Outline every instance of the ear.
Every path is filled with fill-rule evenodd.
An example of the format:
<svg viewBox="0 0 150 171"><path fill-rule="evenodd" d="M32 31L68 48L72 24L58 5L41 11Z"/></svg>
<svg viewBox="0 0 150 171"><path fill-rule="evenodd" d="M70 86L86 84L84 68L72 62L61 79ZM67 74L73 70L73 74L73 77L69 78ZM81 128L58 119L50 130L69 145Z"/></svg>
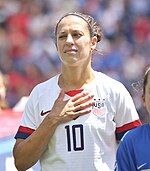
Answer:
<svg viewBox="0 0 150 171"><path fill-rule="evenodd" d="M93 38L92 36L91 46L91 50L92 50L96 49L97 41L97 37L95 35Z"/></svg>
<svg viewBox="0 0 150 171"><path fill-rule="evenodd" d="M146 106L145 97L145 95L142 95L141 97L143 104L143 106Z"/></svg>

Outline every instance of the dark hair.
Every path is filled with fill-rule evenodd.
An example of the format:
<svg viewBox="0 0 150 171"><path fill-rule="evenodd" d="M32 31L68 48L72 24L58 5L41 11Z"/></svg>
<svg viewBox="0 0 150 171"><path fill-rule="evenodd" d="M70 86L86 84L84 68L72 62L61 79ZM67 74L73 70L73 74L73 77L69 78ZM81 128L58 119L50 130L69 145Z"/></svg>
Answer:
<svg viewBox="0 0 150 171"><path fill-rule="evenodd" d="M145 73L144 77L143 86L143 95L145 95L145 90L148 80L148 76L150 73L150 68L149 66Z"/></svg>
<svg viewBox="0 0 150 171"><path fill-rule="evenodd" d="M70 15L72 15L77 16L81 18L87 22L91 37L96 36L97 38L97 42L101 41L102 35L102 29L100 25L94 20L94 18L88 15L77 12L72 12L68 13L61 17L61 18L58 22L55 29L55 37L56 39L57 31L58 26L62 19Z"/></svg>

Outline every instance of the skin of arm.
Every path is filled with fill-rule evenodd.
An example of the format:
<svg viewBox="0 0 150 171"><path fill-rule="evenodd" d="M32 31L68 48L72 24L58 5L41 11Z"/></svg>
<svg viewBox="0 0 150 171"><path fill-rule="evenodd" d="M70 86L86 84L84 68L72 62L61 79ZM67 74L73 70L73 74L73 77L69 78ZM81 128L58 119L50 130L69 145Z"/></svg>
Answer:
<svg viewBox="0 0 150 171"><path fill-rule="evenodd" d="M40 125L28 138L24 139L17 139L13 150L13 153L15 161L16 168L20 171L25 171L29 168L33 166L40 158L47 148L47 146L56 129L59 124L70 121L82 115L89 113L91 111L90 107L95 103L91 100L93 99L93 95L92 95L87 92L83 92L79 94L76 95L68 100L63 101L64 95L65 94L62 90L61 92L57 99L56 100L52 109Z"/></svg>

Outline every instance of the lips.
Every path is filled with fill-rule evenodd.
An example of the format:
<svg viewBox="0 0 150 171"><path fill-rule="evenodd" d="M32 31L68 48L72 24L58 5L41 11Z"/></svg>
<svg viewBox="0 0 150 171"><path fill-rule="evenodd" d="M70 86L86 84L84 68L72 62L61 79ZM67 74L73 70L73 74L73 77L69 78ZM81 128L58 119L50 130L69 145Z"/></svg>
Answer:
<svg viewBox="0 0 150 171"><path fill-rule="evenodd" d="M68 49L63 52L65 53L72 53L73 51L73 53L78 51L75 49Z"/></svg>

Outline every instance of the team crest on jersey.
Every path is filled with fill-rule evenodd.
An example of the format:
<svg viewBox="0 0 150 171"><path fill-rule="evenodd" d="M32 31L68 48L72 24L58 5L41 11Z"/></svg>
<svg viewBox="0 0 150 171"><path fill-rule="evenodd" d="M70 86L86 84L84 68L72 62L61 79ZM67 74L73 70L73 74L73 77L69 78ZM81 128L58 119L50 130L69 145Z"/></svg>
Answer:
<svg viewBox="0 0 150 171"><path fill-rule="evenodd" d="M95 114L95 115L100 117L101 115L105 114L106 110L106 108L105 99L101 99L97 98L98 99L94 99L95 104L94 105L92 109L93 114Z"/></svg>

